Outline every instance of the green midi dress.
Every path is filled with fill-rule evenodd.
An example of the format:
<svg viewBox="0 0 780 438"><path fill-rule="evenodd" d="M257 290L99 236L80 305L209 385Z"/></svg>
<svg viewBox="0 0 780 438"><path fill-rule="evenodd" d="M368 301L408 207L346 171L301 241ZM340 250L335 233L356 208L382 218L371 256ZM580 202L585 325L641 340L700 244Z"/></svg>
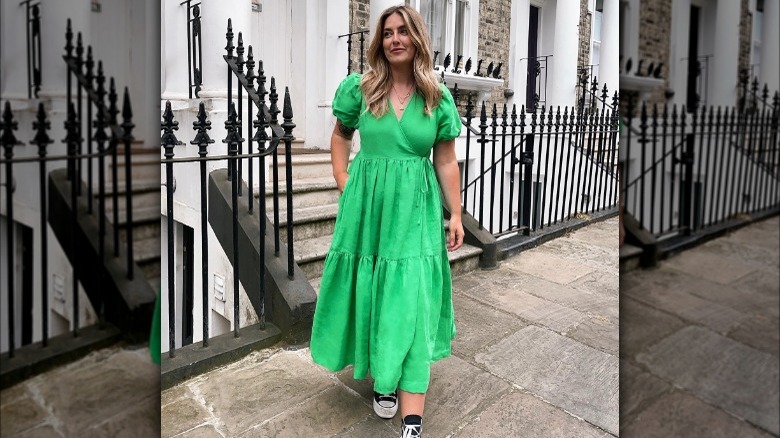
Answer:
<svg viewBox="0 0 780 438"><path fill-rule="evenodd" d="M367 111L360 85L361 75L351 74L339 85L333 101L333 113L345 126L358 128L362 146L348 168L349 177L341 197L331 246L326 257L312 329L311 352L314 361L332 371L339 371L352 363L354 379L364 379L369 371L374 380L374 390L385 395L398 388L413 393L427 392L431 363L451 354L451 341L455 335L451 275L446 246L440 190L430 157L431 150L438 142L455 138L461 131L461 123L450 92L442 85L442 99L431 115L424 115L422 95L415 93L410 99L401 119L397 119L391 103L385 116L377 118Z"/></svg>

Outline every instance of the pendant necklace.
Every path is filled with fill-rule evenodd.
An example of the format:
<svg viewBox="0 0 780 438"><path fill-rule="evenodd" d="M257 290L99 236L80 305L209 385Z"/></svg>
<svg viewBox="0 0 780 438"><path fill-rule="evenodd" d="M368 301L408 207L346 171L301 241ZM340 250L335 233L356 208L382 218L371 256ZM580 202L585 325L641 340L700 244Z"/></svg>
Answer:
<svg viewBox="0 0 780 438"><path fill-rule="evenodd" d="M405 108L405 104L411 93L411 91L413 87L410 87L408 91L404 97L402 99L396 89L394 83L393 85L393 89L400 102L400 111L403 111Z"/></svg>

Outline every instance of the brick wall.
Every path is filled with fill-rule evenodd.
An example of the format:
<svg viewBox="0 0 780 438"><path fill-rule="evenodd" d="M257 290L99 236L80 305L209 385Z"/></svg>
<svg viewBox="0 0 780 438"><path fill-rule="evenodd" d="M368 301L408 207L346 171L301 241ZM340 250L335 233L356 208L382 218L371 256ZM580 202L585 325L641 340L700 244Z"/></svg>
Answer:
<svg viewBox="0 0 780 438"><path fill-rule="evenodd" d="M583 67L589 65L590 55L590 38L592 26L592 15L588 9L588 4L589 0L580 0L580 11L579 34L578 67Z"/></svg>
<svg viewBox="0 0 780 438"><path fill-rule="evenodd" d="M472 60L475 70L479 58L484 60L481 71L485 73L488 63L493 62L495 67L499 63L503 63L500 74L504 79L504 85L495 87L492 91L488 103L495 103L501 105L506 102L502 91L508 87L508 79L509 75L508 68L509 59L510 37L511 0L481 0L480 5L478 39L478 59Z"/></svg>
<svg viewBox="0 0 780 438"><path fill-rule="evenodd" d="M349 5L349 32L355 32L361 30L371 30L372 23L369 23L370 17L370 0L350 0ZM359 35L354 35L352 40L353 42L351 53L352 67L352 72L359 72L360 66L360 52ZM367 51L370 43L368 34L365 34L364 51ZM363 69L368 70L367 60Z"/></svg>
<svg viewBox="0 0 780 438"><path fill-rule="evenodd" d="M752 40L752 15L749 10L748 5L748 0L741 0L741 5L739 29L740 40L739 43L739 54L738 67L736 72L738 79L740 72L744 71L749 71L751 62L750 55Z"/></svg>
<svg viewBox="0 0 780 438"><path fill-rule="evenodd" d="M650 64L657 66L659 62L663 62L661 76L664 80L664 86L650 93L647 100L649 104L657 103L662 104L666 102L664 92L670 85L668 72L671 30L671 18L672 0L642 0L640 10L640 29L638 53L639 59L633 60L632 74L636 72L640 60L644 60L642 67L642 74L645 75ZM674 90L681 94L685 90Z"/></svg>

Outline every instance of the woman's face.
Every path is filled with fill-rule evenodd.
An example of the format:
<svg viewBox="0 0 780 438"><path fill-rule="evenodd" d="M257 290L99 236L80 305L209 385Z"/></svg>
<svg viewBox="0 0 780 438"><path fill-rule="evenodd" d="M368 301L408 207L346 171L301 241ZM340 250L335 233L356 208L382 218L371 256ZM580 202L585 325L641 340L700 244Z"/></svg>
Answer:
<svg viewBox="0 0 780 438"><path fill-rule="evenodd" d="M395 66L399 66L407 64L412 64L416 53L416 49L409 35L408 29L402 17L399 13L394 13L386 18L383 31L383 48L385 56L391 65Z"/></svg>

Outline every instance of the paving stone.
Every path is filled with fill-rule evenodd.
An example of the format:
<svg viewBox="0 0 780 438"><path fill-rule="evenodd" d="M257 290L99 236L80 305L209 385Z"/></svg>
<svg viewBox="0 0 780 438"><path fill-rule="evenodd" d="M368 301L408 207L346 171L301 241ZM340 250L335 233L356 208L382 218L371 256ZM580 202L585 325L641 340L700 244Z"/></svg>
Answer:
<svg viewBox="0 0 780 438"><path fill-rule="evenodd" d="M259 426L254 427L238 435L240 437L270 437L285 438L308 437L328 437L341 432L363 419L368 414L372 412L370 408L361 402L357 397L341 387L332 387L298 405L293 405L288 409Z"/></svg>
<svg viewBox="0 0 780 438"><path fill-rule="evenodd" d="M103 436L119 438L150 437L154 437L161 436L161 411L159 403L160 399L158 395L154 395L128 409L91 427L84 431L82 436Z"/></svg>
<svg viewBox="0 0 780 438"><path fill-rule="evenodd" d="M425 404L424 427L428 436L445 436L454 431L464 419L473 418L499 398L510 390L510 384L456 357L449 357L433 364L431 371L431 381Z"/></svg>
<svg viewBox="0 0 780 438"><path fill-rule="evenodd" d="M620 277L618 272L613 272L600 271L596 270L576 280L568 285L571 287L578 290L582 290L594 293L600 293L609 296L617 296L619 291L619 281Z"/></svg>
<svg viewBox="0 0 780 438"><path fill-rule="evenodd" d="M737 238L732 237L712 240L696 248L697 251L706 252L710 254L720 255L770 273L776 273L778 265L780 265L780 253L777 249L780 244L778 241L774 248L746 244Z"/></svg>
<svg viewBox="0 0 780 438"><path fill-rule="evenodd" d="M737 280L754 271L754 267L719 254L714 254L703 251L698 251L694 248L673 257L667 260L664 265L669 268L697 277L723 284L728 284Z"/></svg>
<svg viewBox="0 0 780 438"><path fill-rule="evenodd" d="M773 294L753 287L753 282L761 282L768 276L761 272L755 272L750 275L751 284L744 285L746 277L733 284L725 285L700 279L694 279L681 285L681 289L701 298L733 309L748 315L763 314L777 319L780 315L780 293L776 292L780 289L780 283L774 285Z"/></svg>
<svg viewBox="0 0 780 438"><path fill-rule="evenodd" d="M778 358L749 347L699 326L689 326L666 338L643 353L637 354L637 362L645 364L650 372L678 386L689 390L704 400L776 434L780 433L778 413L780 409L780 365Z"/></svg>
<svg viewBox="0 0 780 438"><path fill-rule="evenodd" d="M180 384L161 392L161 405L163 408L167 405L185 397L191 397L194 395L192 393L186 385L186 383L182 383L184 384Z"/></svg>
<svg viewBox="0 0 780 438"><path fill-rule="evenodd" d="M475 288L480 286L485 283L479 281L471 276L469 275L461 275L452 279L452 283L453 293L464 292Z"/></svg>
<svg viewBox="0 0 780 438"><path fill-rule="evenodd" d="M584 241L580 239L564 237L548 242L534 251L542 251L564 260L569 263L602 271L619 271L619 248L617 244L617 234L615 234L614 245L603 246Z"/></svg>
<svg viewBox="0 0 780 438"><path fill-rule="evenodd" d="M780 238L778 235L779 224L777 216L769 220L760 221L730 233L726 239L737 241L744 245L766 248L772 250L776 250L780 244Z"/></svg>
<svg viewBox="0 0 780 438"><path fill-rule="evenodd" d="M222 434L218 432L214 426L209 424L207 424L198 427L192 430L186 432L177 436L177 438L225 438Z"/></svg>
<svg viewBox="0 0 780 438"><path fill-rule="evenodd" d="M454 437L483 438L528 437L576 437L580 438L609 437L610 435L585 421L579 419L541 400L533 395L523 392L515 391L497 401L461 430L454 434Z"/></svg>
<svg viewBox="0 0 780 438"><path fill-rule="evenodd" d="M655 343L664 337L684 327L685 323L680 319L665 312L660 311L630 297L621 297L620 304L620 317L619 340L621 357L632 358L646 347ZM625 289L621 287L621 294Z"/></svg>
<svg viewBox="0 0 780 438"><path fill-rule="evenodd" d="M610 354L617 356L619 351L619 326L616 318L613 320L598 316L593 316L588 318L567 334L570 337L590 346Z"/></svg>
<svg viewBox="0 0 780 438"><path fill-rule="evenodd" d="M201 403L192 398L181 398L176 401L163 406L160 411L161 437L168 437L174 436L188 430L192 429L208 420L212 416Z"/></svg>
<svg viewBox="0 0 780 438"><path fill-rule="evenodd" d="M780 272L773 273L761 271L757 271L746 276L733 286L737 291L748 291L753 293L762 295L771 300L778 300L778 290L780 290ZM774 315L777 305L770 314Z"/></svg>
<svg viewBox="0 0 780 438"><path fill-rule="evenodd" d="M90 426L129 409L136 404L141 403L152 395L159 397L159 386L151 385L139 378L124 367L116 367L103 363L103 366L93 365L78 369L72 368L67 372L55 372L46 376L46 380L40 380L35 383L41 396L51 408L51 413L62 421L64 434L75 436L79 434Z"/></svg>
<svg viewBox="0 0 780 438"><path fill-rule="evenodd" d="M0 409L0 415L3 419L0 423L0 436L10 436L34 428L46 420L48 413L34 400L29 396L16 397L13 401L3 405Z"/></svg>
<svg viewBox="0 0 780 438"><path fill-rule="evenodd" d="M360 437L383 438L398 438L400 429L400 421L397 416L395 419L389 420L381 419L372 412L369 416L340 433L333 436L333 438L353 438Z"/></svg>
<svg viewBox="0 0 780 438"><path fill-rule="evenodd" d="M358 380L353 379L354 366L349 366L335 375L335 376L346 386L357 393L366 405L373 406L373 393L374 381L370 374L364 379Z"/></svg>
<svg viewBox="0 0 780 438"><path fill-rule="evenodd" d="M620 415L621 431L623 431L625 426L632 421L639 412L654 402L657 398L666 393L671 389L670 385L657 377L624 360L620 360Z"/></svg>
<svg viewBox="0 0 780 438"><path fill-rule="evenodd" d="M621 293L636 299L657 308L668 312L690 321L705 325L720 333L726 333L750 316L728 307L698 297L682 290L691 287L691 282L703 282L707 281L690 275L679 275L675 277L677 283L668 285L658 284L649 284L642 286L628 287L624 290L621 283ZM656 270L655 273L663 273L663 270Z"/></svg>
<svg viewBox="0 0 780 438"><path fill-rule="evenodd" d="M629 438L649 438L688 437L728 438L738 437L743 438L769 438L771 435L761 431L727 413L700 400L693 396L677 391L658 398L652 405L642 412L629 424L621 429L621 436Z"/></svg>
<svg viewBox="0 0 780 438"><path fill-rule="evenodd" d="M581 312L534 296L515 288L507 287L503 285L493 284L482 289L469 291L465 294L477 300L506 311L514 313L527 321L534 322L548 327L556 331L564 333L584 320L587 316Z"/></svg>
<svg viewBox="0 0 780 438"><path fill-rule="evenodd" d="M456 336L452 343L452 353L468 360L473 360L474 355L479 351L517 330L523 327L527 324L515 316L495 309L458 293L454 293L453 297L456 325Z"/></svg>
<svg viewBox="0 0 780 438"><path fill-rule="evenodd" d="M256 362L247 360L208 374L207 378L197 383L197 390L207 401L214 415L221 419L228 434L234 436L245 431L254 426L319 393L334 384L327 376L324 370L303 359L300 352L282 352L264 361Z"/></svg>
<svg viewBox="0 0 780 438"><path fill-rule="evenodd" d="M476 356L476 361L484 365L489 371L526 389L555 405L596 425L615 435L618 431L618 358L548 330L534 326L527 326Z"/></svg>
<svg viewBox="0 0 780 438"><path fill-rule="evenodd" d="M610 249L615 249L619 248L619 228L618 220L609 220L600 222L590 225L583 229L577 231L568 236L571 240L579 240L589 245L593 245Z"/></svg>
<svg viewBox="0 0 780 438"><path fill-rule="evenodd" d="M582 312L600 316L617 322L619 316L618 295L617 284L610 297L607 293L595 293L584 290L578 290L566 285L557 284L531 276L526 276L516 283L516 288L540 298L560 304Z"/></svg>
<svg viewBox="0 0 780 438"><path fill-rule="evenodd" d="M757 315L746 320L728 334L730 338L755 348L766 352L776 357L780 356L780 321L776 318L772 318L761 315Z"/></svg>
<svg viewBox="0 0 780 438"><path fill-rule="evenodd" d="M575 260L566 259L555 254L547 252L543 249L536 248L509 259L504 262L506 267L550 281L560 284L568 284L577 279L593 271L593 268Z"/></svg>
<svg viewBox="0 0 780 438"><path fill-rule="evenodd" d="M14 436L16 438L42 438L63 437L63 435L59 432L52 426L47 424L45 424L40 426L22 433Z"/></svg>
<svg viewBox="0 0 780 438"><path fill-rule="evenodd" d="M24 382L0 391L0 407L1 407L15 400L29 395L29 391L27 386Z"/></svg>

